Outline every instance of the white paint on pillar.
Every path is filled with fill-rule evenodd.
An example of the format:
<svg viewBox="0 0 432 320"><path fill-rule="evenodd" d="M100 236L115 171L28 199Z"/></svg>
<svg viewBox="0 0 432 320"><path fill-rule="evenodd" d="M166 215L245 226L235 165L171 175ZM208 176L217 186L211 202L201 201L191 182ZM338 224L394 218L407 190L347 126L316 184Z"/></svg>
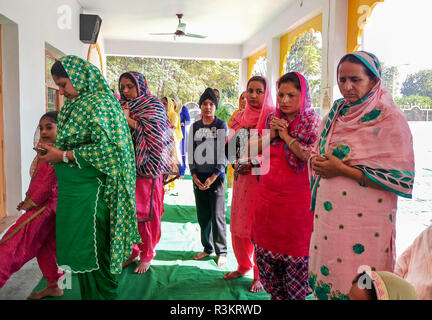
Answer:
<svg viewBox="0 0 432 320"><path fill-rule="evenodd" d="M280 50L280 37L270 39L267 43L267 72L266 76L269 82L271 90L271 94L274 104L276 101L276 82L279 78Z"/></svg>
<svg viewBox="0 0 432 320"><path fill-rule="evenodd" d="M334 100L341 97L338 87L336 69L339 61L342 56L346 54L347 38L348 0L328 0L323 9L322 52L322 68L321 99L321 115L324 116L330 109Z"/></svg>
<svg viewBox="0 0 432 320"><path fill-rule="evenodd" d="M248 58L243 58L240 63L239 66L240 77L239 78L239 97L241 93L247 89L248 73Z"/></svg>
<svg viewBox="0 0 432 320"><path fill-rule="evenodd" d="M21 150L20 146L21 136L20 113L20 91L19 68L19 60L18 25L10 22L6 23L0 19L0 23L2 23L2 38L3 96L3 105L4 119L3 123L4 135L4 157L6 188L6 212L8 216L19 214L17 213L16 206L23 199L21 175Z"/></svg>
<svg viewBox="0 0 432 320"><path fill-rule="evenodd" d="M6 30L3 49L3 76L7 77L4 86L5 138L5 164L6 178L7 216L19 215L15 207L23 199L30 182L29 168L35 155L33 148L33 137L40 118L46 111L45 68L45 49L48 44L65 53L86 57L87 51L84 52L85 45L79 41L79 14L81 10L79 2L75 0L60 0L40 1L28 0L10 1L0 1L0 22ZM67 5L67 10L57 10L62 7ZM71 13L70 19L62 15Z"/></svg>

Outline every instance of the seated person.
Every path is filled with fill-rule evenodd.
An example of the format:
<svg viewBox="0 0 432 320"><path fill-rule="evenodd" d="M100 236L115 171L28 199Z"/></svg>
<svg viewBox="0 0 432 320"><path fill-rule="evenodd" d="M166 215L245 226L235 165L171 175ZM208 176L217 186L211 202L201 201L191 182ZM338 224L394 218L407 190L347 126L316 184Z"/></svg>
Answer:
<svg viewBox="0 0 432 320"><path fill-rule="evenodd" d="M418 300L418 296L414 288L410 283L393 273L385 271L371 271L370 273L365 272L358 274L352 282L352 286L348 295L349 300Z"/></svg>

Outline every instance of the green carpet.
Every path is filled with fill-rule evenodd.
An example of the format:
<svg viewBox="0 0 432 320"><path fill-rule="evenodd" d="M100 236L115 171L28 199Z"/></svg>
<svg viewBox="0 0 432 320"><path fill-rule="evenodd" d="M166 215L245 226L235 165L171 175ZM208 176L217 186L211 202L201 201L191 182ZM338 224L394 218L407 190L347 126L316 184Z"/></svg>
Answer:
<svg viewBox="0 0 432 320"><path fill-rule="evenodd" d="M194 254L201 252L202 248L200 241L200 230L197 220L192 187L190 176L185 176L185 179L177 180L174 192L165 195L164 204L165 211L162 220L162 234L160 242L156 248L157 254L149 270L144 274L138 275L133 272L137 263L129 265L118 277L120 285L118 299L123 300L269 300L270 296L264 291L257 293L252 293L248 291L252 281L252 275L232 280L223 280L223 276L226 272L236 270L237 264L232 248L230 230L227 224L227 243L228 247L227 264L223 269L216 266L216 256L212 256L199 261L193 260ZM64 289L64 296L57 298L45 298L52 300L69 300L80 299L79 283L76 276L72 276L72 289ZM33 291L42 290L46 285L46 280L42 279ZM227 223L229 223L230 205L228 201Z"/></svg>

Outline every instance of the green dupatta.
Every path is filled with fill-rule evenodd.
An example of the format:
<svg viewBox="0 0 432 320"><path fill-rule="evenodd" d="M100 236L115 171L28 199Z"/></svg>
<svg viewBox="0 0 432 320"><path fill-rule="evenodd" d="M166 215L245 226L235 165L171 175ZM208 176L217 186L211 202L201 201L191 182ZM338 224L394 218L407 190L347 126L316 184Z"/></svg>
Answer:
<svg viewBox="0 0 432 320"><path fill-rule="evenodd" d="M230 107L231 106L225 105L223 103L223 94L221 90L220 92L220 99L219 99L217 108L215 112L215 116L224 121L228 123L231 118L233 112Z"/></svg>
<svg viewBox="0 0 432 320"><path fill-rule="evenodd" d="M72 100L66 100L59 114L56 147L62 150L73 150L75 155L77 155L99 171L106 175L105 191L102 200L109 209L110 213L110 255L111 259L110 268L111 273L121 273L123 263L131 254L133 245L141 242L137 222L135 202L135 185L136 181L134 149L129 129L120 105L118 101L113 95L104 77L94 65L76 56L65 56L59 59L68 74L73 85L80 95ZM77 166L77 163L71 163L70 166Z"/></svg>

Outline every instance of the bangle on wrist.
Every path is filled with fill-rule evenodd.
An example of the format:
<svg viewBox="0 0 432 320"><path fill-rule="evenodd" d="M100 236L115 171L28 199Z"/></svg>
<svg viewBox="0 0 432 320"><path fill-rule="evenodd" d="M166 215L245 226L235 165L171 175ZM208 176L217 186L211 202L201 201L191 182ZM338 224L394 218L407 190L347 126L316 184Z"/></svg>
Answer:
<svg viewBox="0 0 432 320"><path fill-rule="evenodd" d="M293 138L288 144L288 148L291 149L291 145L296 141L299 141L295 138Z"/></svg>
<svg viewBox="0 0 432 320"><path fill-rule="evenodd" d="M64 151L63 153L62 160L63 158L63 162L68 163L69 162L69 158L67 156L67 151Z"/></svg>
<svg viewBox="0 0 432 320"><path fill-rule="evenodd" d="M28 200L27 200L29 204L33 207L37 207L39 205L37 204L29 198Z"/></svg>

